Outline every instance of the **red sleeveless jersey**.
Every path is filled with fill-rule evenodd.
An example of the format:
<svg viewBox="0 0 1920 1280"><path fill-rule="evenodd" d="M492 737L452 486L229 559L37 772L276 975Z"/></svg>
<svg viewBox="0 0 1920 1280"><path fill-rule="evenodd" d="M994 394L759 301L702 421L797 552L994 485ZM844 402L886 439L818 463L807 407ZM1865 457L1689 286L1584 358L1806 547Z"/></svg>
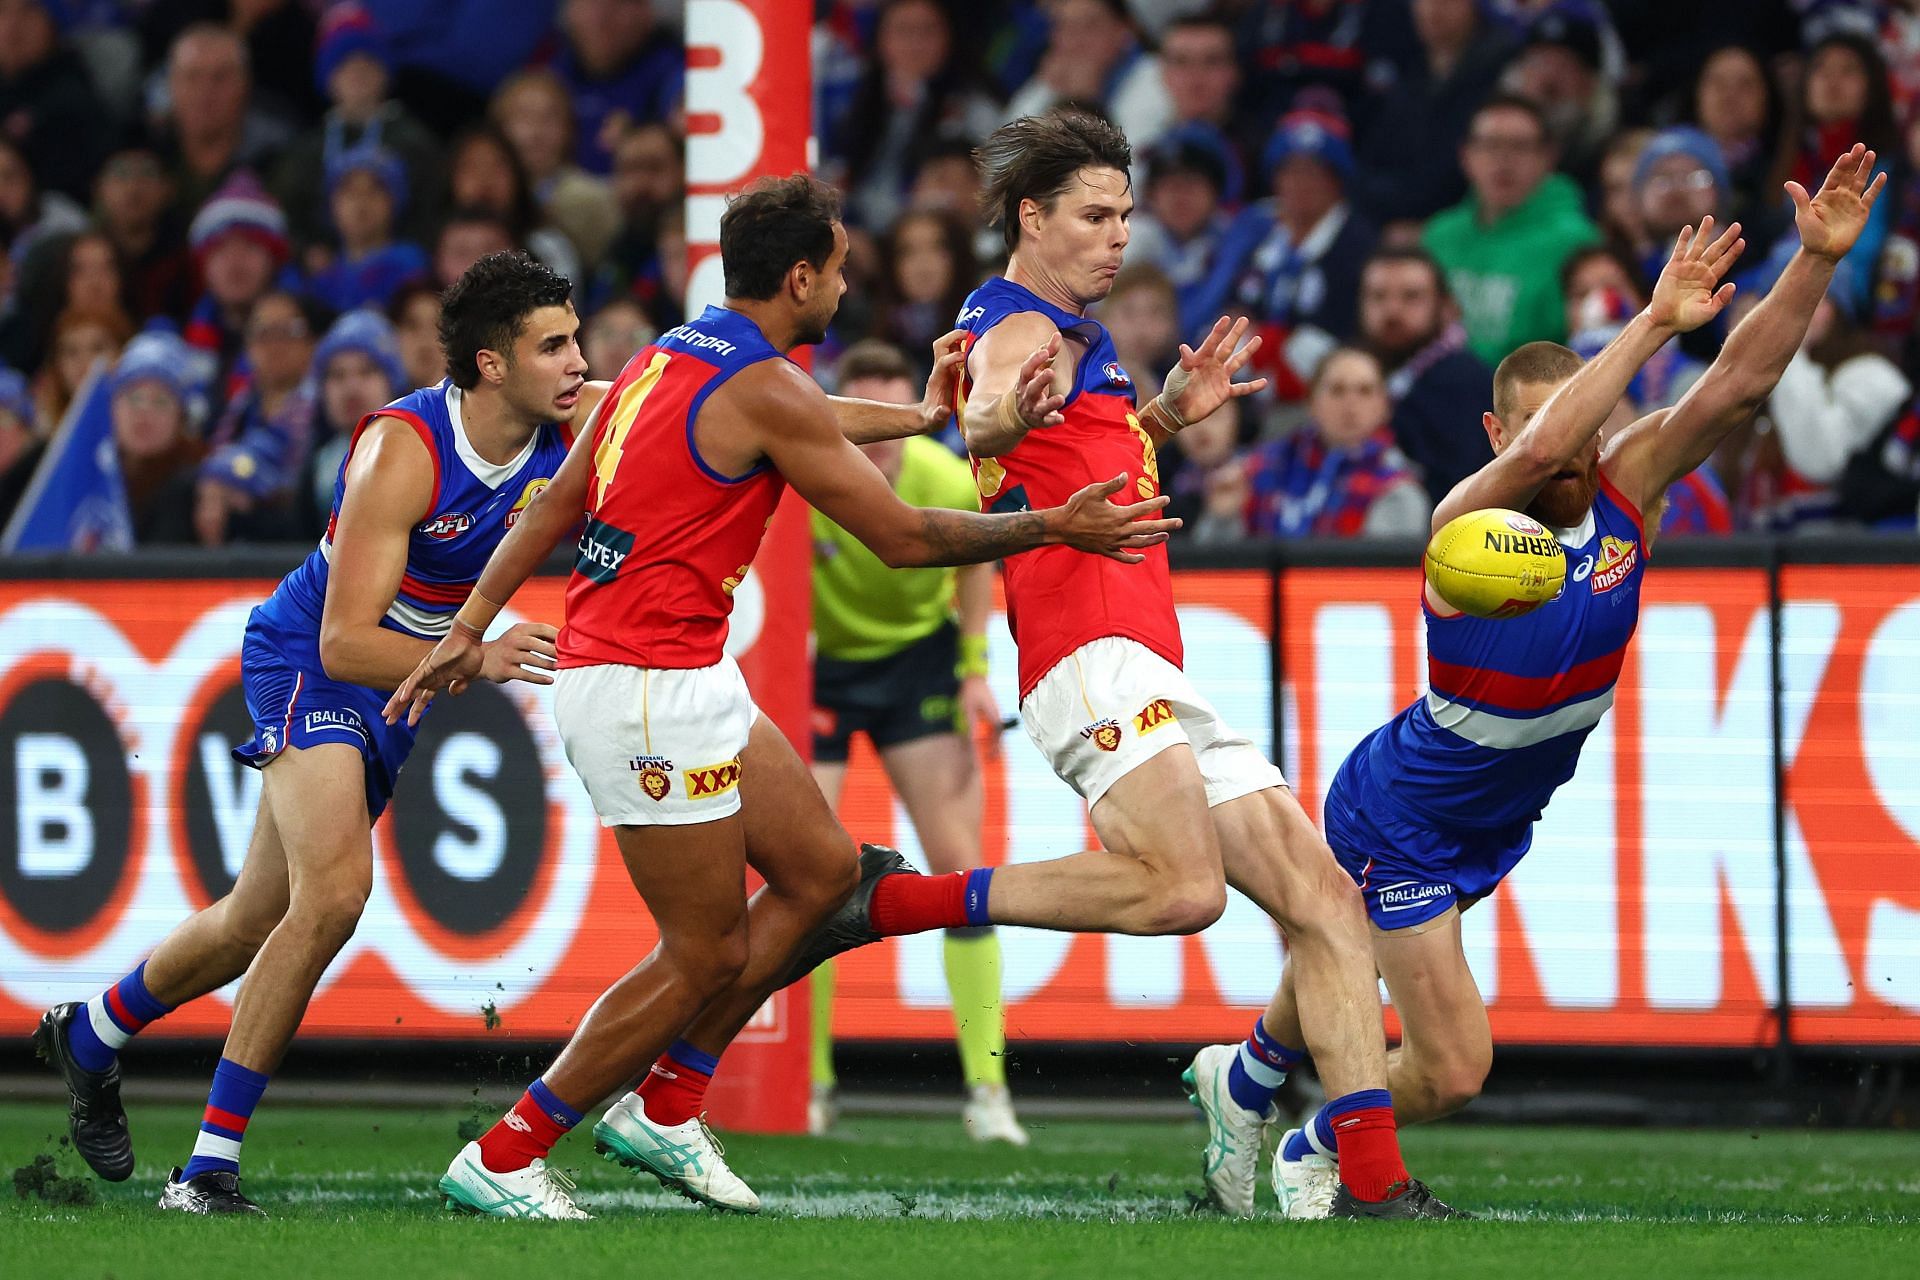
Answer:
<svg viewBox="0 0 1920 1280"><path fill-rule="evenodd" d="M1033 430L1011 451L998 457L972 460L983 509L996 513L1061 506L1080 488L1125 474L1128 482L1112 500L1131 504L1159 493L1156 449L1136 417L1133 384L1117 359L1109 334L1099 322L1054 307L1023 287L996 276L970 295L958 320L967 349L1006 316L1029 311L1044 314L1066 334L1086 340L1060 425ZM1022 700L1051 668L1079 647L1104 636L1133 639L1178 666L1183 662L1182 642L1173 603L1166 548L1162 545L1146 549L1143 563L1130 564L1060 546L1042 547L1008 558L1003 569L1009 621L1019 652L1019 689ZM962 411L973 384L963 368L958 405Z"/></svg>
<svg viewBox="0 0 1920 1280"><path fill-rule="evenodd" d="M693 437L697 415L708 397L739 370L766 359L783 358L751 321L735 312L710 306L699 318L670 331L632 358L606 394L594 436L594 465L558 649L562 668L606 664L678 669L708 667L722 660L735 589L748 571L785 486L767 462L738 478L719 474L700 457Z"/></svg>

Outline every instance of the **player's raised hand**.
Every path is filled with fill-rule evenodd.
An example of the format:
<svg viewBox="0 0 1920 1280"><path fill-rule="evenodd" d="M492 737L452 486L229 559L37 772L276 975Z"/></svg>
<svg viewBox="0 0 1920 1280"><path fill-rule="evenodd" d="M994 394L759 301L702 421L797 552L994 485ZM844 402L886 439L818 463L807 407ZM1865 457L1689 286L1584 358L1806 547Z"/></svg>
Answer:
<svg viewBox="0 0 1920 1280"><path fill-rule="evenodd" d="M1246 366L1263 343L1259 335L1241 344L1251 324L1245 316L1234 320L1222 316L1197 349L1184 344L1179 347L1179 361L1166 376L1162 396L1182 422L1190 424L1209 416L1228 400L1254 394L1267 386L1265 377L1238 384L1232 379Z"/></svg>
<svg viewBox="0 0 1920 1280"><path fill-rule="evenodd" d="M1711 321L1733 299L1734 285L1721 282L1745 247L1738 221L1729 225L1715 238L1715 220L1709 215L1696 227L1683 228L1654 287L1647 313L1654 323L1679 334L1689 332Z"/></svg>
<svg viewBox="0 0 1920 1280"><path fill-rule="evenodd" d="M932 432L943 429L952 416L957 380L966 354L964 346L966 331L955 328L933 343L934 363L919 407L923 431Z"/></svg>
<svg viewBox="0 0 1920 1280"><path fill-rule="evenodd" d="M1138 563L1145 558L1137 552L1166 541L1169 534L1183 525L1181 519L1148 519L1165 507L1170 499L1161 494L1129 505L1118 505L1109 500L1127 484L1128 476L1124 473L1111 480L1083 487L1061 508L1062 516L1055 528L1062 542L1081 551L1099 554L1127 563Z"/></svg>
<svg viewBox="0 0 1920 1280"><path fill-rule="evenodd" d="M1784 188L1794 204L1796 226L1802 245L1810 253L1836 261L1852 249L1866 224L1874 204L1886 184L1887 173L1874 174L1876 153L1859 143L1835 161L1819 191L1811 196L1801 184L1789 180Z"/></svg>
<svg viewBox="0 0 1920 1280"><path fill-rule="evenodd" d="M1055 393L1053 362L1061 347L1061 336L1056 332L1045 344L1030 354L1022 364L1015 387L1017 416L1028 429L1057 426L1064 422L1065 397Z"/></svg>

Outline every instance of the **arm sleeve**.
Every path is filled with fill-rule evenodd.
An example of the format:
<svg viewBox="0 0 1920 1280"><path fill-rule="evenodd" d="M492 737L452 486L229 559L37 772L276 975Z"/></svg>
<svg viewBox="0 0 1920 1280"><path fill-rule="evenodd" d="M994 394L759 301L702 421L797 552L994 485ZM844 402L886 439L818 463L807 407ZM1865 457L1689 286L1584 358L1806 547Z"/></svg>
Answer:
<svg viewBox="0 0 1920 1280"><path fill-rule="evenodd" d="M1796 354L1783 373L1770 398L1771 414L1787 463L1803 476L1817 484L1829 484L1837 480L1851 454L1868 441L1907 402L1912 387L1894 364L1878 356L1859 356L1842 364L1829 375L1804 354Z"/></svg>

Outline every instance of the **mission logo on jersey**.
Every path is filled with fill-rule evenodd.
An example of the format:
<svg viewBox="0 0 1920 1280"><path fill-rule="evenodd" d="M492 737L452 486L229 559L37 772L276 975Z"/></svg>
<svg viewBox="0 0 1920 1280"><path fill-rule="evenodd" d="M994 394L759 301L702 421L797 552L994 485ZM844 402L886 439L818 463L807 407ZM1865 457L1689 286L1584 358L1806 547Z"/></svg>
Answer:
<svg viewBox="0 0 1920 1280"><path fill-rule="evenodd" d="M1591 574L1592 586L1595 595L1610 591L1629 576L1637 565L1639 550L1638 542L1631 539L1622 539L1609 535L1602 538L1599 562Z"/></svg>

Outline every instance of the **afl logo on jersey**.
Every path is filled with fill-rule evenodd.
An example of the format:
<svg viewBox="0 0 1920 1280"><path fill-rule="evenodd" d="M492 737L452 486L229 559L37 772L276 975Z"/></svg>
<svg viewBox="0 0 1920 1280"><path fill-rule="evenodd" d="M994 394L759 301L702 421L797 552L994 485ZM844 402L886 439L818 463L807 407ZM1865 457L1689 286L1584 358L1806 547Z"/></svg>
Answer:
<svg viewBox="0 0 1920 1280"><path fill-rule="evenodd" d="M1126 387L1132 384L1129 376L1117 361L1108 361L1103 368L1104 376L1109 384Z"/></svg>
<svg viewBox="0 0 1920 1280"><path fill-rule="evenodd" d="M551 484L551 477L540 477L528 483L515 503L505 517L505 527L511 529L517 522L521 515L537 496Z"/></svg>
<svg viewBox="0 0 1920 1280"><path fill-rule="evenodd" d="M449 541L469 531L475 525L472 515L462 512L440 514L418 526L418 532L437 541Z"/></svg>

